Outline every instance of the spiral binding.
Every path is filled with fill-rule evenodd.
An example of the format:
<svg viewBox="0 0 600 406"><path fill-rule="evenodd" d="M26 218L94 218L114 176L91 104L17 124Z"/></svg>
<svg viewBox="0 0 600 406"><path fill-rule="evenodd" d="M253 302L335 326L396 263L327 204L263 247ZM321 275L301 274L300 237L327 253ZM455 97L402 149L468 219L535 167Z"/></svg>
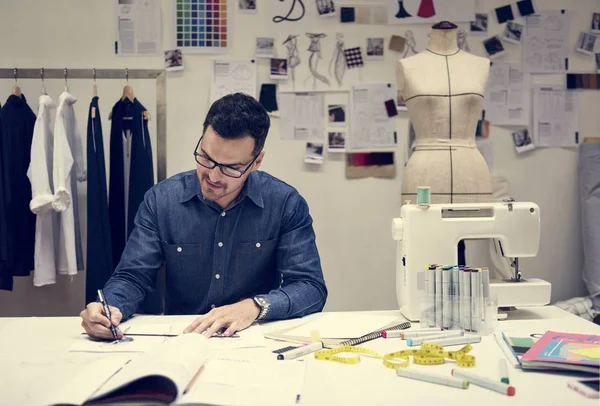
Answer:
<svg viewBox="0 0 600 406"><path fill-rule="evenodd" d="M386 328L364 335L360 337L348 340L340 343L340 346L352 346L360 344L382 337L383 331L402 330L407 329L411 327L411 322L403 322L403 323Z"/></svg>

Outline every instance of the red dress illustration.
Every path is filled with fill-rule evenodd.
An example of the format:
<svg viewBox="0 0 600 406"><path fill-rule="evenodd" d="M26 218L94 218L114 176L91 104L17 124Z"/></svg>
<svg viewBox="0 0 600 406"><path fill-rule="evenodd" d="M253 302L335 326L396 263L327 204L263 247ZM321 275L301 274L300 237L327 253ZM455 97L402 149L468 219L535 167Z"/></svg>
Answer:
<svg viewBox="0 0 600 406"><path fill-rule="evenodd" d="M421 0L417 15L422 18L429 18L434 16L435 15L435 11L434 7L433 0Z"/></svg>

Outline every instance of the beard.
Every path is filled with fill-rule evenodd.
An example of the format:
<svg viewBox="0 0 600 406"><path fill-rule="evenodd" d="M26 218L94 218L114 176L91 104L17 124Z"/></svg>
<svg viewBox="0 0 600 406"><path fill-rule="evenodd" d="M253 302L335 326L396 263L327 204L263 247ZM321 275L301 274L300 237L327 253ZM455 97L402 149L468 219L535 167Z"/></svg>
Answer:
<svg viewBox="0 0 600 406"><path fill-rule="evenodd" d="M218 182L214 183L210 181L209 176L204 173L201 177L201 188L204 200L214 201L217 202L221 199L235 192L243 186L243 182L240 186L230 190L226 183Z"/></svg>

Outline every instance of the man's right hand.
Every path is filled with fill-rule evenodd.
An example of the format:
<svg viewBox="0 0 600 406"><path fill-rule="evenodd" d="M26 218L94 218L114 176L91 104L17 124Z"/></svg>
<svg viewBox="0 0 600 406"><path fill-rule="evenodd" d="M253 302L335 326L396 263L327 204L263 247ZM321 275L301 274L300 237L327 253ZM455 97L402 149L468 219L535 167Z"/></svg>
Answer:
<svg viewBox="0 0 600 406"><path fill-rule="evenodd" d="M82 321L81 325L89 336L99 338L112 340L113 338L110 328L111 324L104 312L103 306L99 303L93 302L88 304L86 308L80 314ZM118 308L110 306L111 318L112 323L115 327L118 326L122 318L122 314ZM123 339L123 333L117 328L118 339Z"/></svg>

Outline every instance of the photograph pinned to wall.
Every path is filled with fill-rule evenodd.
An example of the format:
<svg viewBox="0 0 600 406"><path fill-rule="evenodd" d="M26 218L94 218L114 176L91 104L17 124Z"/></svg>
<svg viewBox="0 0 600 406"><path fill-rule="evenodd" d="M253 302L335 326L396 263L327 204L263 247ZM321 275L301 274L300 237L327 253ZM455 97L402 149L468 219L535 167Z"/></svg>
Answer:
<svg viewBox="0 0 600 406"><path fill-rule="evenodd" d="M366 60L384 60L384 38L380 37L376 38L367 38L367 45Z"/></svg>
<svg viewBox="0 0 600 406"><path fill-rule="evenodd" d="M335 105L328 105L328 120L330 126L346 126L346 105L341 105L337 104Z"/></svg>
<svg viewBox="0 0 600 406"><path fill-rule="evenodd" d="M257 13L257 9L256 4L257 0L236 0L238 3L238 11L243 14L255 14Z"/></svg>
<svg viewBox="0 0 600 406"><path fill-rule="evenodd" d="M516 149L517 153L521 153L533 150L535 147L527 128L525 128L518 131L512 132L513 143Z"/></svg>
<svg viewBox="0 0 600 406"><path fill-rule="evenodd" d="M314 164L323 164L324 143L308 142L306 144L304 160L305 163Z"/></svg>
<svg viewBox="0 0 600 406"><path fill-rule="evenodd" d="M470 33L474 35L483 35L487 34L488 28L488 21L489 15L486 13L475 13L475 20L470 22Z"/></svg>
<svg viewBox="0 0 600 406"><path fill-rule="evenodd" d="M594 52L595 43L597 36L593 35L583 32L581 32L577 42L577 46L576 50L580 53L592 56Z"/></svg>
<svg viewBox="0 0 600 406"><path fill-rule="evenodd" d="M593 33L597 33L600 34L600 12L593 12L592 15L590 31Z"/></svg>
<svg viewBox="0 0 600 406"><path fill-rule="evenodd" d="M288 60L284 58L270 58L270 78L278 80L288 80Z"/></svg>
<svg viewBox="0 0 600 406"><path fill-rule="evenodd" d="M506 23L502 39L506 42L519 45L521 42L523 35L524 25L510 21Z"/></svg>
<svg viewBox="0 0 600 406"><path fill-rule="evenodd" d="M354 153L346 153L346 168L345 175L347 179L355 179L371 177L390 178L394 178L396 174L396 171L394 159L394 152L358 152Z"/></svg>
<svg viewBox="0 0 600 406"><path fill-rule="evenodd" d="M274 58L274 38L266 37L257 37L256 40L255 56L258 58Z"/></svg>
<svg viewBox="0 0 600 406"><path fill-rule="evenodd" d="M345 146L346 132L328 132L328 152L345 152Z"/></svg>
<svg viewBox="0 0 600 406"><path fill-rule="evenodd" d="M387 0L387 4L388 24L430 24L445 20L457 23L463 22L467 23L473 20L476 0Z"/></svg>
<svg viewBox="0 0 600 406"><path fill-rule="evenodd" d="M179 49L175 49L169 50L164 51L165 70L169 72L172 71L181 71L184 69L182 51Z"/></svg>
<svg viewBox="0 0 600 406"><path fill-rule="evenodd" d="M597 73L600 73L600 53L596 53L595 56L595 60Z"/></svg>
<svg viewBox="0 0 600 406"><path fill-rule="evenodd" d="M483 42L484 47L487 54L490 59L494 59L504 55L506 51L501 41L499 36L496 35L485 40Z"/></svg>
<svg viewBox="0 0 600 406"><path fill-rule="evenodd" d="M336 8L333 0L315 0L317 8L317 11L320 17L324 18L335 17L337 14Z"/></svg>

